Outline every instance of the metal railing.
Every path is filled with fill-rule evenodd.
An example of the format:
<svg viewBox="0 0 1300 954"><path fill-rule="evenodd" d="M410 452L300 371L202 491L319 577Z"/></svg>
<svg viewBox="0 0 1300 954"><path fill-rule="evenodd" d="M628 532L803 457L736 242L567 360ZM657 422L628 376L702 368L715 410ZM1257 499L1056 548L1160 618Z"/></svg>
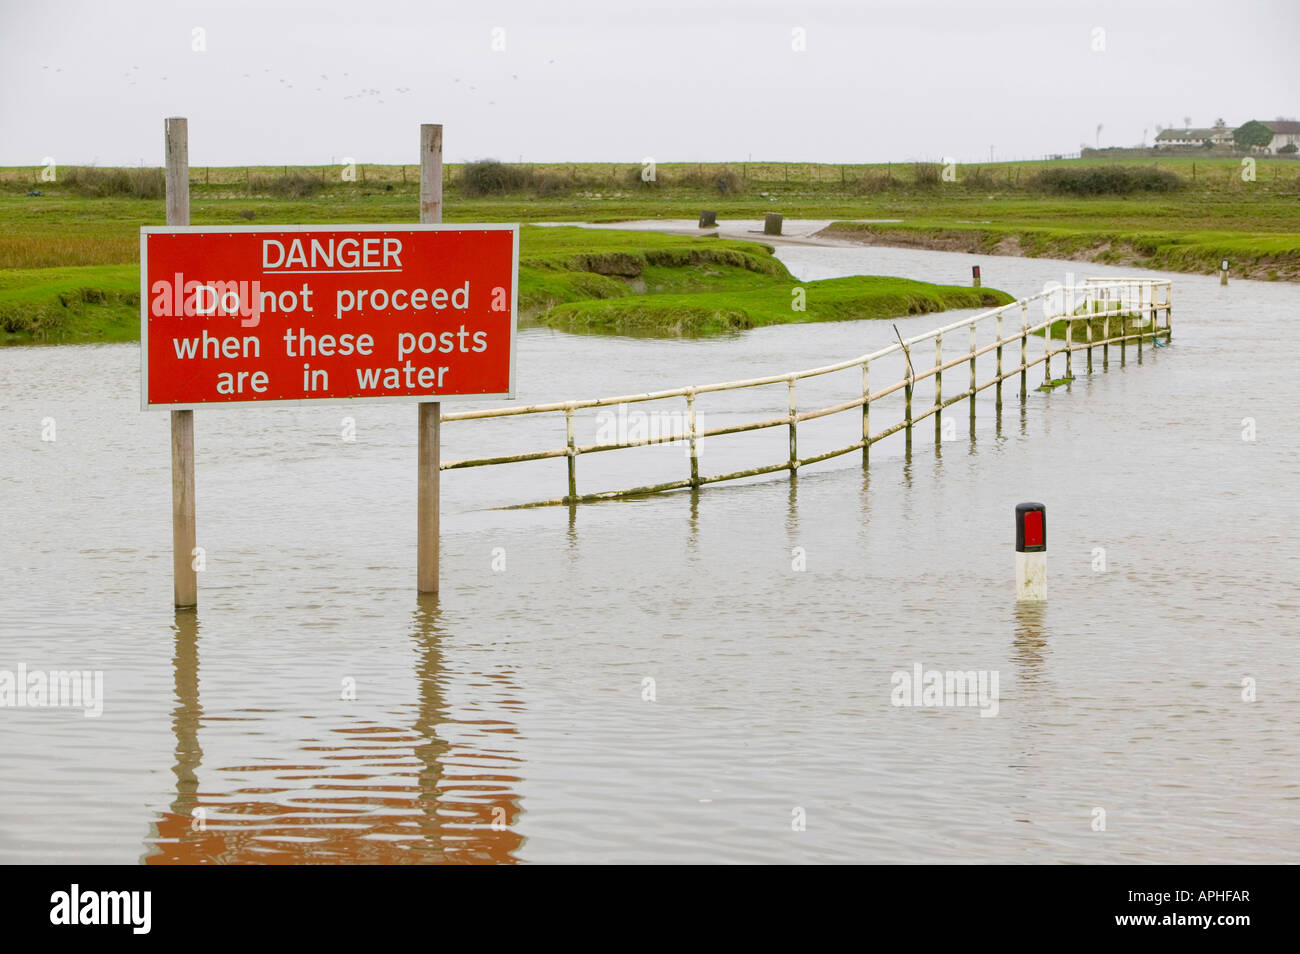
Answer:
<svg viewBox="0 0 1300 954"><path fill-rule="evenodd" d="M995 385L997 413L1002 412L1002 382L1019 374L1021 402L1025 401L1029 369L1042 364L1045 388L1072 379L1073 353L1087 350L1087 372L1092 373L1094 349L1102 348L1103 367L1108 366L1110 345L1118 344L1122 361L1127 344L1135 342L1140 359L1145 340L1171 339L1172 285L1167 279L1088 279L1081 285L1054 288L895 343L875 352L822 367L762 377L621 396L531 405L444 413L440 420L449 422L539 414L564 414L567 443L563 447L514 455L445 461L440 467L447 470L563 458L567 467L568 494L525 506L568 504L683 489L784 471L796 474L799 468L860 450L866 465L871 445L904 430L909 451L914 425L934 416L936 441L940 440L942 411L968 399L973 423L977 393ZM628 448L689 441L690 477L643 486L578 494L577 463L582 456ZM579 410L674 399L685 399L686 429L682 432L636 440L578 445L575 438L574 413ZM775 427L788 427L789 457L778 463L719 474L700 473L699 450L701 440ZM788 413L753 422L708 428L697 427L697 398L711 393L780 385L788 389ZM798 424L861 408L861 437L852 443L802 458L798 454ZM800 411L797 407L797 382L858 367L862 368L861 391L851 399L825 407ZM901 352L908 371L902 379L874 392L870 390L871 365ZM903 419L872 434L871 407L901 390L904 395ZM969 363L969 380L963 391L944 397L943 373ZM934 398L929 406L913 411L914 386L927 378L934 378ZM915 346L934 340L934 364L926 370L914 368ZM977 359L991 353L996 355L996 374L977 383ZM943 342L966 330L966 350L944 360ZM1019 364L1004 369L1004 348L1019 343ZM1064 378L1052 379L1052 359L1064 354ZM1030 305L1040 302L1048 318L1030 324ZM1029 355L1031 341L1042 335L1042 349L1035 358ZM1007 318L1019 318L1019 328L1003 335ZM980 344L979 331L993 327L994 339ZM1081 331L1086 340L1075 341Z"/></svg>

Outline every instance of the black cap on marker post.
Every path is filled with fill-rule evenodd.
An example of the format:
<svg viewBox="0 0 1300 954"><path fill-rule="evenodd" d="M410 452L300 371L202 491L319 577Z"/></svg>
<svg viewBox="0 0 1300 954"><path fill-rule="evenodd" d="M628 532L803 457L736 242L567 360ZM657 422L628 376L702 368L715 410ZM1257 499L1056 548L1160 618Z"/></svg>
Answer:
<svg viewBox="0 0 1300 954"><path fill-rule="evenodd" d="M1016 552L1046 552L1046 522L1045 505L1035 502L1019 503L1015 508L1016 520Z"/></svg>

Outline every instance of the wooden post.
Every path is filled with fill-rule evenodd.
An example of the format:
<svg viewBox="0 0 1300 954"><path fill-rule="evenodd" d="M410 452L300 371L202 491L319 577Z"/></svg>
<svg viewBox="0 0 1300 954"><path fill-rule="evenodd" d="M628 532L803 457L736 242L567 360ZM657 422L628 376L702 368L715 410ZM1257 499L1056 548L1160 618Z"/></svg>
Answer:
<svg viewBox="0 0 1300 954"><path fill-rule="evenodd" d="M1093 372L1093 339L1092 312L1091 309L1087 312L1086 323L1087 357L1087 372L1090 376Z"/></svg>
<svg viewBox="0 0 1300 954"><path fill-rule="evenodd" d="M197 606L197 573L194 567L196 536L193 410L173 410L171 416L172 495L174 602L175 608L193 608ZM187 118L172 117L165 120L165 153L166 225L171 226L189 226L189 178Z"/></svg>
<svg viewBox="0 0 1300 954"><path fill-rule="evenodd" d="M1021 345L1020 354L1021 367L1020 378L1020 399L1022 404L1027 400L1027 354L1028 346L1027 342L1028 332L1027 303L1022 303L1022 332L1020 338Z"/></svg>
<svg viewBox="0 0 1300 954"><path fill-rule="evenodd" d="M572 505L577 503L576 479L576 442L572 407L567 407L565 411L566 425L568 496L567 503Z"/></svg>
<svg viewBox="0 0 1300 954"><path fill-rule="evenodd" d="M1072 372L1072 362L1073 340L1072 334L1073 324L1073 315L1066 316L1065 335L1065 353L1066 363L1065 378L1070 379L1073 377Z"/></svg>
<svg viewBox="0 0 1300 954"><path fill-rule="evenodd" d="M863 394L862 421L863 450L863 465L867 466L869 462L870 430L869 412L870 396L869 373L869 362L863 362L862 386Z"/></svg>
<svg viewBox="0 0 1300 954"><path fill-rule="evenodd" d="M687 392L688 423L690 437L689 452L690 456L691 484L693 488L698 487L700 482L699 476L697 423L694 392Z"/></svg>
<svg viewBox="0 0 1300 954"><path fill-rule="evenodd" d="M974 323L970 327L970 381L969 385L970 395L969 407L970 411L970 434L973 439L975 432L975 420L976 408L975 404L976 390L976 327Z"/></svg>
<svg viewBox="0 0 1300 954"><path fill-rule="evenodd" d="M418 403L417 572L417 592L437 594L439 581L440 457L440 401ZM436 224L442 222L442 152L443 128L441 124L422 124L420 131L420 183L419 220L421 224Z"/></svg>
<svg viewBox="0 0 1300 954"><path fill-rule="evenodd" d="M798 465L796 407L796 381L792 376L788 381L789 431L789 469L792 476L796 474Z"/></svg>
<svg viewBox="0 0 1300 954"><path fill-rule="evenodd" d="M1002 406L1003 350L1003 313L1000 309L997 314L996 325L997 344L996 349L996 374L997 378L995 396L995 405L996 415L1000 421Z"/></svg>
<svg viewBox="0 0 1300 954"><path fill-rule="evenodd" d="M1109 328L1110 324L1109 317L1109 312L1103 312L1103 371L1108 370L1109 358L1109 341L1110 337Z"/></svg>
<svg viewBox="0 0 1300 954"><path fill-rule="evenodd" d="M936 335L935 340L936 349L935 354L935 395L934 399L935 407L934 417L935 423L935 442L937 447L942 441L941 432L942 406L942 335Z"/></svg>

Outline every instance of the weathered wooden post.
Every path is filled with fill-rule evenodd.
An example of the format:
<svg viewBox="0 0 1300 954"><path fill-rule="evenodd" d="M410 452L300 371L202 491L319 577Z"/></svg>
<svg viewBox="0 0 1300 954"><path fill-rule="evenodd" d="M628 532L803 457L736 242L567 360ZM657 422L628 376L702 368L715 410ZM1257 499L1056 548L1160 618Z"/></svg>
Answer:
<svg viewBox="0 0 1300 954"><path fill-rule="evenodd" d="M975 426L976 406L975 402L976 394L976 326L973 322L970 326L970 380L969 385L970 397L969 401L970 423L970 437L975 437Z"/></svg>
<svg viewBox="0 0 1300 954"><path fill-rule="evenodd" d="M1023 405L1027 399L1027 363L1028 341L1028 302L1022 302L1022 327L1020 339L1021 346L1020 351L1020 400Z"/></svg>
<svg viewBox="0 0 1300 954"><path fill-rule="evenodd" d="M577 502L576 477L576 439L573 413L574 409L570 406L565 408L567 459L568 497L566 502L574 506Z"/></svg>
<svg viewBox="0 0 1300 954"><path fill-rule="evenodd" d="M176 608L193 608L197 606L197 573L195 568L196 532L193 410L172 410L171 415L172 500L173 538L174 604ZM189 226L189 179L187 118L173 117L165 120L165 159L166 225L171 226Z"/></svg>
<svg viewBox="0 0 1300 954"><path fill-rule="evenodd" d="M792 478L797 472L798 464L797 441L796 381L792 375L788 380L789 433L789 468Z"/></svg>
<svg viewBox="0 0 1300 954"><path fill-rule="evenodd" d="M870 429L869 407L870 403L869 361L864 361L863 365L862 382L863 401L862 412L863 464L865 468L869 463Z"/></svg>
<svg viewBox="0 0 1300 954"><path fill-rule="evenodd" d="M996 355L996 374L997 378L995 394L995 404L996 414L1000 421L1002 406L1003 358L1003 310L998 310L996 320L996 334L997 338Z"/></svg>
<svg viewBox="0 0 1300 954"><path fill-rule="evenodd" d="M1072 371L1073 331L1073 315L1067 315L1065 322L1065 349L1066 365L1065 376L1068 380L1073 378Z"/></svg>
<svg viewBox="0 0 1300 954"><path fill-rule="evenodd" d="M765 213L764 233L770 235L782 235L783 215L778 213Z"/></svg>
<svg viewBox="0 0 1300 954"><path fill-rule="evenodd" d="M935 395L934 399L935 407L934 417L935 423L935 442L938 447L942 442L941 429L942 405L942 335L935 335Z"/></svg>
<svg viewBox="0 0 1300 954"><path fill-rule="evenodd" d="M1220 286L1228 286L1229 261L1225 259L1221 261L1220 270ZM1152 297L1154 298L1154 293Z"/></svg>
<svg viewBox="0 0 1300 954"><path fill-rule="evenodd" d="M1086 334L1087 372L1090 376L1093 372L1093 321L1091 309L1089 311L1086 318Z"/></svg>
<svg viewBox="0 0 1300 954"><path fill-rule="evenodd" d="M437 594L439 585L440 457L440 401L418 403L417 557L417 588L420 593ZM443 129L442 124L422 124L420 131L420 183L419 220L421 224L437 224L442 222L442 175Z"/></svg>
<svg viewBox="0 0 1300 954"><path fill-rule="evenodd" d="M686 396L687 404L688 423L690 438L689 448L691 477L691 487L696 488L700 486L698 432L694 391L689 391Z"/></svg>
<svg viewBox="0 0 1300 954"><path fill-rule="evenodd" d="M972 280L974 288L981 288L981 274L979 265L974 265L972 268Z"/></svg>

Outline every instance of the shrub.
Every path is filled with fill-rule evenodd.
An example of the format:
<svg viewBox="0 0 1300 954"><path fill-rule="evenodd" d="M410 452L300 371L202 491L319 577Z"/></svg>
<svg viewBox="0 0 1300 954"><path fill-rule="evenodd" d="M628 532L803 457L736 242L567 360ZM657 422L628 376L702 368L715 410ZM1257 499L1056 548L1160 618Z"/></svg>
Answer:
<svg viewBox="0 0 1300 954"><path fill-rule="evenodd" d="M85 168L71 168L62 174L61 184L78 195L88 197L123 197L145 199L162 199L165 194L165 178L162 169L102 169L89 167Z"/></svg>
<svg viewBox="0 0 1300 954"><path fill-rule="evenodd" d="M532 177L530 171L520 167L507 165L495 159L484 159L467 163L463 168L460 181L462 190L466 195L473 196L501 195L521 191L529 185Z"/></svg>
<svg viewBox="0 0 1300 954"><path fill-rule="evenodd" d="M1060 167L1045 169L1034 177L1033 184L1039 189L1050 193L1083 196L1110 194L1125 195L1143 192L1171 192L1181 187L1181 181L1173 172L1146 167L1100 166L1096 167Z"/></svg>
<svg viewBox="0 0 1300 954"><path fill-rule="evenodd" d="M299 173L289 173L276 177L257 175L250 178L249 186L250 192L267 194L280 198L304 198L314 196L322 190L324 185L318 178Z"/></svg>
<svg viewBox="0 0 1300 954"><path fill-rule="evenodd" d="M913 170L914 182L918 187L927 188L937 187L941 180L941 166L936 163L918 163L913 163Z"/></svg>

